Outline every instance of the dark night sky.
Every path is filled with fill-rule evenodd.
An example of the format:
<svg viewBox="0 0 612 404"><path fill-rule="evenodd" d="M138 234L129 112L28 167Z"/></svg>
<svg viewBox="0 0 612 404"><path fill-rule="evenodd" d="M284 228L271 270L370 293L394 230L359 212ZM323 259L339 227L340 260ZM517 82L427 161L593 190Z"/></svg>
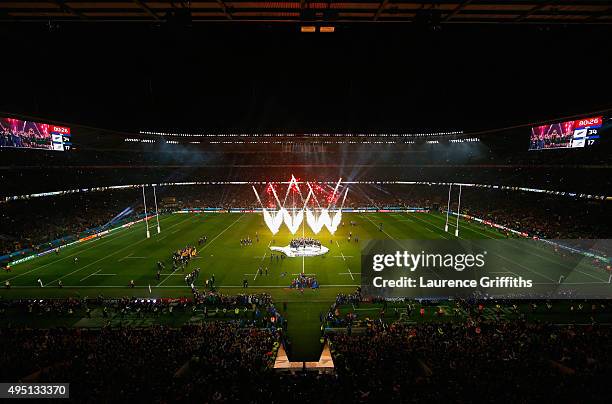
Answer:
<svg viewBox="0 0 612 404"><path fill-rule="evenodd" d="M482 25L476 26L447 25L438 33L402 24L360 24L340 27L335 34L300 34L296 26L229 24L195 25L191 30L175 32L146 25L78 25L73 23L60 26L54 33L35 23L0 26L0 41L5 44L1 65L2 77L0 111L37 116L60 121L128 131L141 129L210 130L364 131L491 128L612 107L611 86L612 57L608 49L612 29L601 26L550 27Z"/></svg>

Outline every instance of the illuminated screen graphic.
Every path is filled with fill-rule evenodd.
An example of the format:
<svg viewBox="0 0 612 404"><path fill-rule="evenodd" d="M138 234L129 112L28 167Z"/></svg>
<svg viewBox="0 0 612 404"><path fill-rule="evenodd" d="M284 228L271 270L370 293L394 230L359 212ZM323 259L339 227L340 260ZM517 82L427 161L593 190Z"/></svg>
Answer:
<svg viewBox="0 0 612 404"><path fill-rule="evenodd" d="M304 224L308 224L314 234L319 234L323 227L327 228L330 234L334 234L341 222L342 212L348 191L348 187L341 191L341 179L337 182L335 187L324 188L316 183L305 182L308 191L305 195L300 188L300 184L304 187L304 182L298 181L293 175L288 185L283 201L280 199L273 183L267 183L266 193L270 200L264 202L253 185L253 190L262 208L264 222L268 227L272 234L277 234L283 222L287 227L293 236Z"/></svg>
<svg viewBox="0 0 612 404"><path fill-rule="evenodd" d="M594 144L599 137L598 128L602 127L603 117L598 117L584 118L576 120L533 127L531 131L530 145L529 150L557 149L562 148L580 148Z"/></svg>
<svg viewBox="0 0 612 404"><path fill-rule="evenodd" d="M19 119L0 117L0 147L20 148L39 149L61 151L71 150L71 137L70 128L50 124L19 120Z"/></svg>

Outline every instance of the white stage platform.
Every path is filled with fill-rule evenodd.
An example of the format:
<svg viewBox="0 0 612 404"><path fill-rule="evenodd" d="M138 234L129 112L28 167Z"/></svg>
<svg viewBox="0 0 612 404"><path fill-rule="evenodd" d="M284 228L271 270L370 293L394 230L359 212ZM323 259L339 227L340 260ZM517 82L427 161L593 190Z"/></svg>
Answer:
<svg viewBox="0 0 612 404"><path fill-rule="evenodd" d="M289 257L309 257L322 255L326 254L329 250L326 246L307 246L303 247L293 248L288 245L284 247L272 246L271 245L270 250L283 253Z"/></svg>

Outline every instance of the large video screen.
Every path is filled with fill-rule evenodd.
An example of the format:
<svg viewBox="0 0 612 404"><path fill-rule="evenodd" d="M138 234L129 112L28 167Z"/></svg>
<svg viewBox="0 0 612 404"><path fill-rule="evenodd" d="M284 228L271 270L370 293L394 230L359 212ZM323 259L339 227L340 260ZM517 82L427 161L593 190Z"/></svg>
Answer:
<svg viewBox="0 0 612 404"><path fill-rule="evenodd" d="M531 129L530 145L529 150L537 150L567 148L580 148L594 144L599 137L598 130L602 125L603 117L599 116L569 121L538 126Z"/></svg>
<svg viewBox="0 0 612 404"><path fill-rule="evenodd" d="M10 118L0 117L0 147L42 149L60 151L70 150L72 146L70 128L51 124L41 123Z"/></svg>

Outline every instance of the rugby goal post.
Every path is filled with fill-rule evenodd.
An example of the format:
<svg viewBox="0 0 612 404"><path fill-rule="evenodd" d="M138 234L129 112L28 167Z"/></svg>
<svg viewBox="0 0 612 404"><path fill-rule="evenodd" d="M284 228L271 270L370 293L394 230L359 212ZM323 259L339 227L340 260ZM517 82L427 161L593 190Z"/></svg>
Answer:
<svg viewBox="0 0 612 404"><path fill-rule="evenodd" d="M143 198L144 212L145 216L146 232L146 237L147 239L150 238L150 233L148 221L148 217L146 205L145 187L144 184L142 188Z"/></svg>

